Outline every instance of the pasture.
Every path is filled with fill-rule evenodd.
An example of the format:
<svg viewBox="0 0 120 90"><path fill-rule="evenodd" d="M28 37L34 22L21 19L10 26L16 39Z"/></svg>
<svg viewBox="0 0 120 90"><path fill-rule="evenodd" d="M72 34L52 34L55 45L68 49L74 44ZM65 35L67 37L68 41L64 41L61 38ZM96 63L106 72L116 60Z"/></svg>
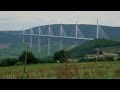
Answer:
<svg viewBox="0 0 120 90"><path fill-rule="evenodd" d="M102 61L100 62L87 62L71 63L49 63L39 64L35 64L27 65L26 67L25 76L24 74L24 79L119 79L120 77L120 62L118 61ZM21 79L21 75L23 71L23 66L25 65L16 65L18 66L1 67L0 68L0 79Z"/></svg>

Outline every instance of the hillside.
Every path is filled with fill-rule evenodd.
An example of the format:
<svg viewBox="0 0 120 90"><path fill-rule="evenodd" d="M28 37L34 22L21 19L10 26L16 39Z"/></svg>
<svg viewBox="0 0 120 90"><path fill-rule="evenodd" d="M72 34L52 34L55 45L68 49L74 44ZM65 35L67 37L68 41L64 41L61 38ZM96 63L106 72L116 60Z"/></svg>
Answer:
<svg viewBox="0 0 120 90"><path fill-rule="evenodd" d="M100 49L106 52L113 53L115 53L120 54L120 46L115 46L111 47L102 48Z"/></svg>
<svg viewBox="0 0 120 90"><path fill-rule="evenodd" d="M85 55L86 54L91 54L96 53L96 49L98 48L102 48L104 51L106 48L110 48L110 46L113 50L113 48L111 47L120 46L120 42L118 41L110 40L100 39L97 39L87 42L84 44L83 45L72 48L70 51L71 58L79 58ZM109 49L105 50L108 52L109 52Z"/></svg>
<svg viewBox="0 0 120 90"><path fill-rule="evenodd" d="M26 50L26 45L22 43L16 43L9 45L8 43L7 45L1 44L0 53L0 59L3 58L10 58L19 57L20 54L25 50ZM33 53L36 57L40 57L40 58L48 56L47 55L47 51L48 53L47 49L48 51L47 44L42 44L41 53L38 53L38 49L37 51L38 47L37 44L33 44L33 48L31 50L29 46L28 50L33 52ZM50 49L51 55L55 54L53 53L59 50L59 43L55 42L57 43L51 43L51 51ZM70 49L74 46L71 46L66 44L65 43L63 47L67 49Z"/></svg>
<svg viewBox="0 0 120 90"><path fill-rule="evenodd" d="M0 31L0 54L1 58L4 57L15 57L19 55L24 49L22 49L26 47L22 46L21 47L22 41L22 36L13 34L14 33L23 33L20 31ZM96 25L90 25L82 24L78 24L78 26L83 34L84 34L85 37L89 37L94 38L96 37L95 32L96 34ZM104 31L110 38L111 39L120 40L120 34L119 36L120 31L120 27L114 27L106 26L102 26L102 27ZM45 57L47 54L47 39L46 37L42 37L42 53L40 54L37 53L37 45L38 39L37 37L33 37L33 43L34 43L33 47L34 53L36 56ZM73 36L75 36L75 24L63 24L64 31L66 32L67 36L75 37ZM51 44L51 55L55 54L54 53L54 52L58 51L59 47L59 42L58 38L52 38L51 41L52 41ZM64 48L68 49L68 50L73 48L74 46L74 40L69 39L65 39L64 38L63 43ZM55 35L59 35L60 31L60 24L54 24L50 26L52 27L51 28L54 34ZM48 32L48 25L43 25L45 26L41 26L41 28L43 32L43 34L47 34ZM38 34L38 26L37 26L33 28L33 31L36 33L34 34ZM81 45L87 41L85 40L79 40L79 45ZM28 42L29 44L30 39L29 41L29 36L25 36L25 42ZM29 30L31 29L26 30L27 33L29 33ZM73 53L72 58L74 55ZM85 52L90 52L88 51L87 51Z"/></svg>

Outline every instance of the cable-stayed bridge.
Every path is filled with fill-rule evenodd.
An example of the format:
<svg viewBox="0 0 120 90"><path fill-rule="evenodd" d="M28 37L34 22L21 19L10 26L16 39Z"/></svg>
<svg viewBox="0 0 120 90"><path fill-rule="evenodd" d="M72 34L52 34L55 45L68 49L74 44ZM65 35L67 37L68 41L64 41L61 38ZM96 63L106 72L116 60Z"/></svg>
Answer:
<svg viewBox="0 0 120 90"><path fill-rule="evenodd" d="M42 38L40 37L47 37L48 41L47 42L48 47L48 51L47 55L49 56L51 53L51 38L58 38L59 42L59 50L62 50L63 48L63 39L71 39L75 40L75 46L79 45L78 44L78 40L92 40L100 38L109 39L109 37L104 31L100 25L99 26L98 21L97 19L96 32L91 32L92 34L94 33L96 37L94 38L86 38L80 29L77 24L77 23L76 21L75 30L74 29L75 33L74 37L68 36L65 31L62 24L59 26L59 35L55 35L52 30L50 25L49 24L47 31L48 29L48 34L43 34L43 32L40 25L38 28L38 34L34 33L33 28L32 29L31 27L29 32L25 30L24 29L22 33L15 33L13 34L22 35L23 37L23 41L21 42L25 43L25 36L29 36L30 38L30 43L29 41L30 47L31 49L32 47L33 42L32 39L33 41L33 36L38 37L38 53L41 53L41 44Z"/></svg>

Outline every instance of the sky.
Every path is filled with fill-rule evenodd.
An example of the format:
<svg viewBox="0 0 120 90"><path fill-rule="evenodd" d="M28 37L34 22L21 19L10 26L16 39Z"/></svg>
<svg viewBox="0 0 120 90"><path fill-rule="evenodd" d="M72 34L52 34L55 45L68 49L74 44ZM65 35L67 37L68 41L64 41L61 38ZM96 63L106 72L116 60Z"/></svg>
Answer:
<svg viewBox="0 0 120 90"><path fill-rule="evenodd" d="M32 27L37 26L56 24L75 24L77 20L78 25L79 24L92 24L96 25L97 21L97 17L99 20L99 24L102 25L117 27L120 27L120 11L0 11L0 31L3 30L20 30L24 28L25 29L27 29Z"/></svg>

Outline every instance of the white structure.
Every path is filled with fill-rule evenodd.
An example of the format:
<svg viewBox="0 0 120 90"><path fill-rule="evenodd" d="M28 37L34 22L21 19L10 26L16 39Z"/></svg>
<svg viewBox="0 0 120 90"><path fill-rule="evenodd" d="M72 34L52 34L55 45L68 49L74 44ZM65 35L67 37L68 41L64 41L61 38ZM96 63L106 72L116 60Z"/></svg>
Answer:
<svg viewBox="0 0 120 90"><path fill-rule="evenodd" d="M94 38L87 38L85 37L79 28L77 24L77 23L76 21L75 30L75 37L71 37L67 36L63 28L62 23L60 26L60 32L59 36L54 35L54 34L51 29L50 24L48 27L48 35L45 35L43 34L41 29L39 25L39 33L38 34L34 34L32 27L30 30L30 34L26 34L24 28L23 29L23 34L22 32L23 38L23 42L22 40L23 44L25 41L25 37L23 36L30 36L30 48L32 48L32 36L34 36L38 37L38 53L41 53L41 37L47 37L48 39L48 51L47 56L49 56L51 52L50 53L51 49L50 45L51 39L52 38L58 38L60 40L59 43L60 47L59 45L59 50L63 49L63 39L68 38L66 39L71 39L75 40L75 46L79 45L78 44L78 40L94 40ZM97 20L97 24L96 35L95 39L96 37L97 39L101 37L101 36L107 38L108 38L107 34L103 31L102 26L101 28L98 24L98 18ZM17 34L20 35L22 34Z"/></svg>
<svg viewBox="0 0 120 90"><path fill-rule="evenodd" d="M99 29L98 22L98 18L97 20L97 32L96 37L98 40L99 36Z"/></svg>
<svg viewBox="0 0 120 90"><path fill-rule="evenodd" d="M25 43L25 39L24 34L25 34L24 27L23 28L23 43Z"/></svg>
<svg viewBox="0 0 120 90"><path fill-rule="evenodd" d="M42 36L42 32L40 27L39 25L39 30L38 42L38 53L41 53L41 37L39 37L41 34Z"/></svg>
<svg viewBox="0 0 120 90"><path fill-rule="evenodd" d="M59 45L59 50L62 50L63 48L63 44L62 46L63 40L64 39L60 38L60 44L59 42L60 47ZM63 28L61 23L60 28L60 36L62 37L63 36L62 31L63 33Z"/></svg>
<svg viewBox="0 0 120 90"><path fill-rule="evenodd" d="M77 27L77 23L76 21L76 26L75 35L76 39L75 40L75 46L77 46L78 45L77 40L77 31L78 31Z"/></svg>

